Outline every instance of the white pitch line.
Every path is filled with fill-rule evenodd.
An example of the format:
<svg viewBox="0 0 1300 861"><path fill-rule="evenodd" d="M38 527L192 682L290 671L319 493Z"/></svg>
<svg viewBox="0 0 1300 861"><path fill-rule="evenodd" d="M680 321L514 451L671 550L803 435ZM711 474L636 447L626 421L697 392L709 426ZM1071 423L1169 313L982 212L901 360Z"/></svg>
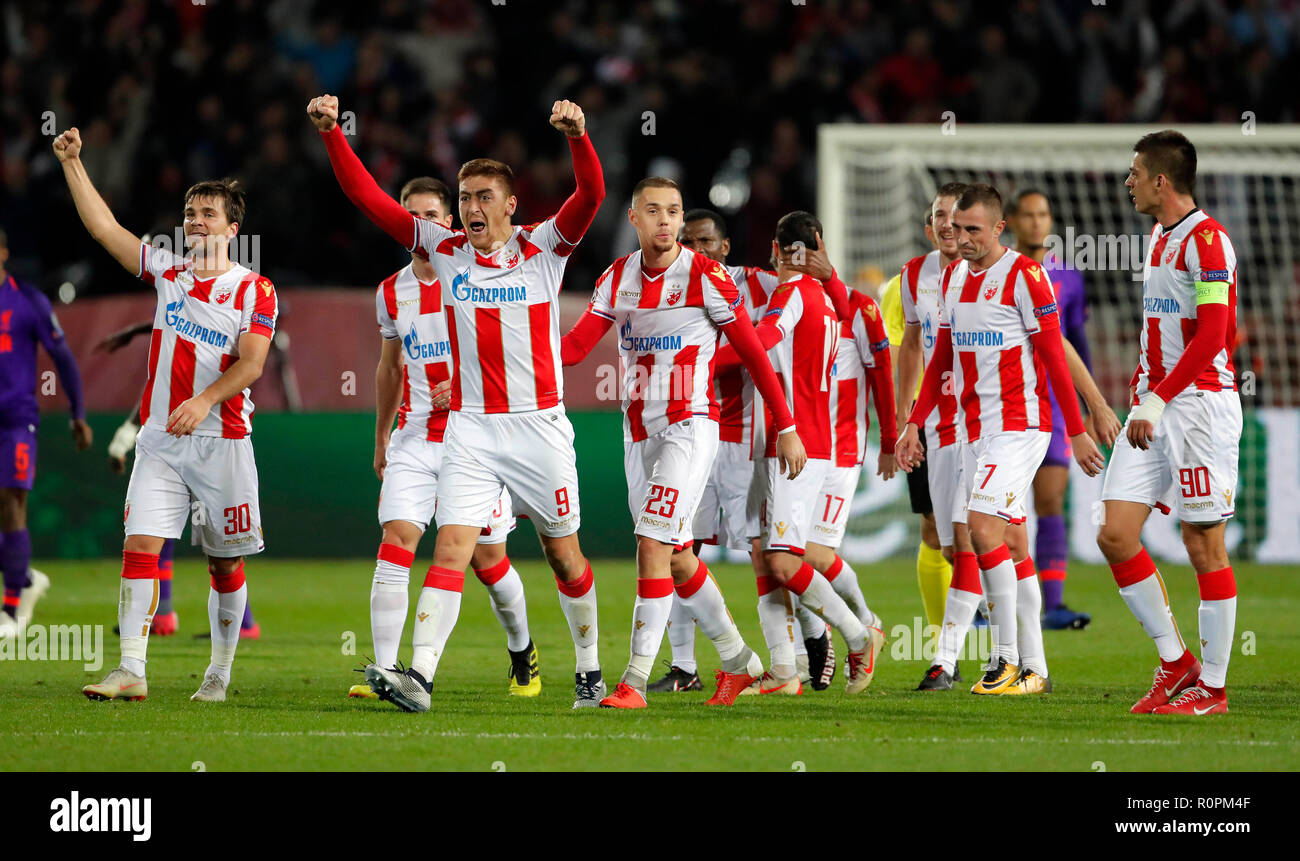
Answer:
<svg viewBox="0 0 1300 861"><path fill-rule="evenodd" d="M573 741L639 741L676 742L697 740L698 736L627 733L564 733L470 732L446 730L432 732L400 731L385 732L308 730L304 731L254 731L226 730L217 734L230 737L419 738L462 738L486 740ZM1029 736L1011 738L969 737L950 738L931 736L927 737L876 737L865 741L878 744L967 744L1000 745L1008 742L1101 745L1135 745L1177 746L1184 744L1183 740L1162 738L1145 739L1088 738L1072 740L1068 737L1045 738ZM797 743L830 744L848 742L862 743L864 739L853 737L803 737L735 736L729 740L752 743ZM0 736L116 736L122 733L114 731L78 730L72 732L21 730L0 732ZM1282 741L1267 740L1220 739L1193 743L1248 747L1272 747L1297 744L1296 738ZM131 736L188 737L197 734L181 731L131 730Z"/></svg>

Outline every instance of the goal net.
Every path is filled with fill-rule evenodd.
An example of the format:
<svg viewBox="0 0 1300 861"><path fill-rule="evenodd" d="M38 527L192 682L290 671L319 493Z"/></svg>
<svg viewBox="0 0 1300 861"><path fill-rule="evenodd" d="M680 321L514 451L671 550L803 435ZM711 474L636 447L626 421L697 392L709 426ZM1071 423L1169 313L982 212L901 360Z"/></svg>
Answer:
<svg viewBox="0 0 1300 861"><path fill-rule="evenodd" d="M1055 221L1049 246L1083 271L1089 306L1088 331L1096 381L1121 416L1138 354L1143 262L1153 221L1135 211L1124 187L1135 141L1156 126L1022 126L992 125L874 126L837 124L820 126L818 149L818 209L830 253L839 271L868 291L874 270L891 277L908 258L932 250L924 234L924 218L937 187L947 181L991 182L1008 201L1020 190L1034 188L1048 194ZM1300 403L1300 152L1300 126L1183 126L1179 128L1198 148L1196 203L1225 226L1238 254L1238 344L1233 355L1248 426L1242 448L1238 514L1233 539L1251 549L1264 542L1268 458L1251 445L1265 446L1264 432L1252 423L1251 412L1293 411ZM878 552L896 514L907 511L905 495L875 512L860 511L854 531ZM1081 556L1096 558L1091 538L1072 528L1072 545ZM869 478L861 495L885 492ZM1073 511L1077 526L1090 512Z"/></svg>

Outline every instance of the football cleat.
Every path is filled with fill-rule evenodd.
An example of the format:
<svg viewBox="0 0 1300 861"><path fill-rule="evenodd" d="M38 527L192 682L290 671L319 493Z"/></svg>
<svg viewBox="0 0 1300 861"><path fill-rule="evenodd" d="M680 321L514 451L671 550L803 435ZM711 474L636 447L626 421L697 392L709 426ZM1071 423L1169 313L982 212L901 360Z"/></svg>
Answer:
<svg viewBox="0 0 1300 861"><path fill-rule="evenodd" d="M1175 699L1178 695L1198 683L1201 672L1201 665L1189 651L1185 650L1184 655L1174 662L1161 661L1161 665L1155 670L1153 684L1147 694L1131 707L1130 712L1134 714L1147 714Z"/></svg>
<svg viewBox="0 0 1300 861"><path fill-rule="evenodd" d="M1226 714L1228 710L1226 695L1226 688L1209 688L1199 683L1188 688L1174 700L1153 709L1152 714L1163 715L1177 715L1200 716L1212 714Z"/></svg>
<svg viewBox="0 0 1300 861"><path fill-rule="evenodd" d="M156 614L153 618L150 629L150 634L154 636L168 636L176 634L178 629L178 614L174 611L167 614Z"/></svg>
<svg viewBox="0 0 1300 861"><path fill-rule="evenodd" d="M829 626L821 638L804 640L807 651L808 669L810 676L810 684L814 691L826 690L833 680L836 670L836 656Z"/></svg>
<svg viewBox="0 0 1300 861"><path fill-rule="evenodd" d="M509 679L509 696L534 697L540 694L542 687L541 683L537 650L531 639L526 647L518 652L508 651L511 665L508 673Z"/></svg>
<svg viewBox="0 0 1300 861"><path fill-rule="evenodd" d="M642 693L632 686L620 681L616 686L614 693L603 698L598 704L602 708L642 709L647 707L646 699Z"/></svg>
<svg viewBox="0 0 1300 861"><path fill-rule="evenodd" d="M215 673L209 673L205 675L204 680L199 689L191 696L190 700L196 702L224 702L226 698L227 683L222 677Z"/></svg>
<svg viewBox="0 0 1300 861"><path fill-rule="evenodd" d="M755 681L755 677L746 673L728 673L718 669L715 675L717 686L715 694L706 701L705 705L716 705L729 706L734 704L736 698L740 695Z"/></svg>
<svg viewBox="0 0 1300 861"><path fill-rule="evenodd" d="M846 661L846 693L855 694L864 690L871 684L876 666L876 661L885 644L886 639L880 627L867 627L868 640L862 652L849 652Z"/></svg>
<svg viewBox="0 0 1300 861"><path fill-rule="evenodd" d="M971 689L972 694L989 695L1000 694L1018 678L1020 673L1019 669L1016 665L1010 664L1003 658L998 658L997 663L986 667L984 675Z"/></svg>
<svg viewBox="0 0 1300 861"><path fill-rule="evenodd" d="M668 664L669 670L667 674L647 687L648 692L671 692L700 691L704 689L697 671L688 672L675 665Z"/></svg>
<svg viewBox="0 0 1300 861"><path fill-rule="evenodd" d="M351 686L348 693L348 698L360 698L375 699L379 698L377 693L374 692L367 683L360 683Z"/></svg>
<svg viewBox="0 0 1300 861"><path fill-rule="evenodd" d="M241 628L240 633L240 640L259 640L261 632L260 623L254 622L253 625L247 628Z"/></svg>
<svg viewBox="0 0 1300 861"><path fill-rule="evenodd" d="M100 683L83 686L82 692L89 699L100 701L118 699L133 701L144 701L147 695L147 682L143 676L138 676L118 666L113 670Z"/></svg>
<svg viewBox="0 0 1300 861"><path fill-rule="evenodd" d="M928 669L921 682L915 690L920 691L928 691L951 690L956 679L954 675L950 674L939 664L935 664Z"/></svg>
<svg viewBox="0 0 1300 861"><path fill-rule="evenodd" d="M382 700L391 702L402 710L410 712L424 712L430 710L432 683L424 680L422 676L412 669L394 668L390 670L371 663L365 670L365 677L371 688Z"/></svg>
<svg viewBox="0 0 1300 861"><path fill-rule="evenodd" d="M797 675L786 678L778 678L769 670L753 680L739 695L765 695L769 694L798 695L802 694L802 683Z"/></svg>
<svg viewBox="0 0 1300 861"><path fill-rule="evenodd" d="M1042 676L1026 668L1022 670L1016 680L1001 691L1001 695L1024 695L1050 693L1052 689L1052 684L1049 677Z"/></svg>
<svg viewBox="0 0 1300 861"><path fill-rule="evenodd" d="M0 611L0 641L18 637L22 631L22 627L18 623L8 612Z"/></svg>
<svg viewBox="0 0 1300 861"><path fill-rule="evenodd" d="M600 670L575 673L575 700L572 709L597 707L606 696L607 688Z"/></svg>
<svg viewBox="0 0 1300 861"><path fill-rule="evenodd" d="M50 585L50 578L42 572L33 568L29 568L29 585L23 588L20 593L20 599L16 614L16 620L20 627L30 623L36 603L46 594Z"/></svg>
<svg viewBox="0 0 1300 861"><path fill-rule="evenodd" d="M1069 629L1080 630L1086 627L1091 621L1091 616L1087 613L1073 611L1064 605L1060 605L1052 610L1043 612L1041 624L1044 629L1065 630Z"/></svg>

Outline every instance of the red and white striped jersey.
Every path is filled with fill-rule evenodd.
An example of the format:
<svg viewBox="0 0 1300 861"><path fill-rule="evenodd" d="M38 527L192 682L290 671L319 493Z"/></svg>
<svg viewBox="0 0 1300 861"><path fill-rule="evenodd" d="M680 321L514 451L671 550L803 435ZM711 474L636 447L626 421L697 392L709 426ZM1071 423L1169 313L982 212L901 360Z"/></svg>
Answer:
<svg viewBox="0 0 1300 861"><path fill-rule="evenodd" d="M239 264L212 279L198 279L183 258L167 250L141 243L139 277L159 292L148 356L148 373L141 403L141 425L165 431L169 416L180 404L212 385L239 357L238 340L244 333L253 333L272 338L279 308L272 282ZM213 407L193 431L194 435L241 439L251 434L251 417L254 407L247 387L242 392Z"/></svg>
<svg viewBox="0 0 1300 861"><path fill-rule="evenodd" d="M865 458L866 436L871 423L867 406L869 387L865 367L876 368L876 355L890 347L881 310L875 300L857 291L850 291L850 301L854 312L851 318L840 323L840 333L832 369L829 410L834 426L832 457L837 467L859 466Z"/></svg>
<svg viewBox="0 0 1300 861"><path fill-rule="evenodd" d="M1167 232L1158 222L1152 232L1149 256L1145 263L1143 297L1144 321L1140 341L1141 352L1137 380L1137 394L1139 398L1157 386L1177 363L1196 331L1198 301L1223 301L1222 284L1227 284L1228 326L1223 347L1215 354L1212 363L1199 371L1193 383L1194 389L1211 391L1236 390L1235 371L1230 358L1236 335L1236 254L1227 233L1217 221L1197 208Z"/></svg>
<svg viewBox="0 0 1300 861"><path fill-rule="evenodd" d="M432 409L433 390L437 384L451 379L453 368L446 313L441 296L441 286L436 276L431 283L422 282L416 275L412 263L382 281L376 292L377 321L382 335L386 340L402 339L402 397L397 416L398 429L422 428L428 441L442 442L449 411Z"/></svg>
<svg viewBox="0 0 1300 861"><path fill-rule="evenodd" d="M712 388L712 367L719 336L718 327L734 321L744 299L721 264L682 246L676 259L663 271L648 274L642 267L641 250L616 260L598 279L589 308L591 313L613 321L616 325L622 378L625 440L639 442L673 424L698 415L718 420L719 410Z"/></svg>
<svg viewBox="0 0 1300 861"><path fill-rule="evenodd" d="M1052 285L1039 263L1009 248L989 269L972 273L966 260L957 261L945 269L942 282L945 298L940 310L939 325L951 329L955 388L968 441L974 442L984 433L1031 430L1051 431L1052 419L1045 365L1033 349L1029 336L1040 331L1059 331L1059 319Z"/></svg>
<svg viewBox="0 0 1300 861"><path fill-rule="evenodd" d="M470 244L464 231L448 229L426 219L417 219L415 247L410 251L431 260L440 281L455 372L452 377L451 409L480 413L516 413L546 409L561 404L563 380L561 369L558 296L567 259L576 245L560 235L553 217L534 225L514 227L511 239L489 256L480 255Z"/></svg>
<svg viewBox="0 0 1300 861"><path fill-rule="evenodd" d="M729 366L716 374L714 384L719 403L719 441L749 445L751 440L751 422L754 391L753 382L744 366ZM748 266L725 266L726 270L745 299L745 306L753 322L757 323L770 295L779 282L775 272Z"/></svg>
<svg viewBox="0 0 1300 861"><path fill-rule="evenodd" d="M787 401L797 425L797 432L810 459L830 459L832 451L829 403L832 365L839 339L840 323L821 283L808 275L798 275L780 284L770 297L763 319L774 317L783 337L769 352L772 365L786 393ZM765 457L775 457L777 436L774 414L764 404Z"/></svg>
<svg viewBox="0 0 1300 861"><path fill-rule="evenodd" d="M935 250L927 254L915 257L903 266L901 273L900 296L905 325L920 325L923 367L929 366L935 347L941 302L940 281L943 274L939 251ZM940 392L936 408L927 416L925 430L937 435L941 448L960 440L961 431L956 422L957 405L954 393L945 387Z"/></svg>

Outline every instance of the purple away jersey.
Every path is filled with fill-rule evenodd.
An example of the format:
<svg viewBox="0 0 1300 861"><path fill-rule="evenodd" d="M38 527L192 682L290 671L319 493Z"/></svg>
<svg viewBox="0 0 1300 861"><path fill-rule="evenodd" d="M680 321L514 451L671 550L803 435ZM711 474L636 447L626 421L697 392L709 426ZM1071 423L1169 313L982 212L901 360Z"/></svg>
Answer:
<svg viewBox="0 0 1300 861"><path fill-rule="evenodd" d="M42 344L53 359L60 380L69 400L73 418L84 418L80 380L76 364L46 297L33 286L21 282L7 274L0 282L0 486L31 488L35 470L36 430L39 420L37 396L37 343Z"/></svg>
<svg viewBox="0 0 1300 861"><path fill-rule="evenodd" d="M1076 269L1066 267L1058 260L1049 254L1042 264L1050 279L1056 297L1062 333L1074 348L1090 371L1091 363L1086 334L1087 306L1086 295L1082 273ZM1048 386L1052 407L1053 428L1051 441L1043 463L1049 465L1068 466L1072 456L1071 448L1068 437L1065 433L1065 422L1055 394Z"/></svg>

